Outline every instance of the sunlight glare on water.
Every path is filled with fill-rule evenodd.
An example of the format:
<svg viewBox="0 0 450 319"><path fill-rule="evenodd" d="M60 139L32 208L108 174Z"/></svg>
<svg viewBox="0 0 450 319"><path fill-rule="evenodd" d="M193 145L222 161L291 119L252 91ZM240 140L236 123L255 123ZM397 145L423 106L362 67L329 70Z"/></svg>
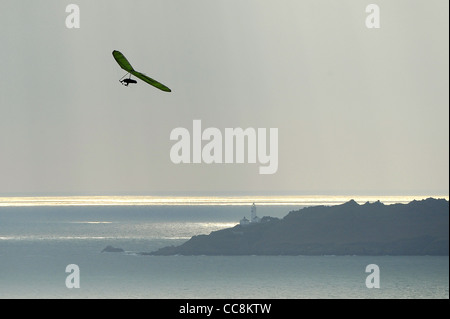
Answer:
<svg viewBox="0 0 450 319"><path fill-rule="evenodd" d="M449 199L448 196L425 195L415 196L377 196L373 195L367 196L324 196L317 195L313 196L210 196L162 196L77 196L43 197L0 197L0 207L48 206L124 206L147 205L196 205L200 206L217 205L225 205L229 206L238 205L248 205L256 202L259 206L282 205L299 205L303 206L326 205L338 205L346 202L352 199L361 204L368 202L380 201L385 204L406 203L415 200L421 200L429 197Z"/></svg>

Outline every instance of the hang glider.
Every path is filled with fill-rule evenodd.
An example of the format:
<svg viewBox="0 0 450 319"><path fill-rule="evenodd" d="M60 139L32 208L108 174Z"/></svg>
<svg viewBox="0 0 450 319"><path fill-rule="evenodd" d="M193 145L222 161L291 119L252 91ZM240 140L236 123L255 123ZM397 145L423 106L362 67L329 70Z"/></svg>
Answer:
<svg viewBox="0 0 450 319"><path fill-rule="evenodd" d="M171 92L171 89L159 82L153 79L142 73L135 70L130 63L122 53L116 50L112 52L114 58L121 68L128 72L126 75L119 80L123 85L127 86L130 84L134 84L138 82L131 78L131 74L143 81L163 91L167 92ZM128 78L124 79L128 74L130 74Z"/></svg>

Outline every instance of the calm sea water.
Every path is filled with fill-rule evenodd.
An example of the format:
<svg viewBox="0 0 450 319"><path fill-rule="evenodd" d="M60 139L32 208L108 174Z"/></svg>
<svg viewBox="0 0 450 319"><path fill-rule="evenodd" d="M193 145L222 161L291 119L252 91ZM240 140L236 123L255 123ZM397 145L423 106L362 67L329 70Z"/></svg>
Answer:
<svg viewBox="0 0 450 319"><path fill-rule="evenodd" d="M234 226L242 216L249 216L249 206L231 205L216 205L194 206L190 205L122 206L17 206L0 207L0 298L449 298L449 258L430 256L192 256L140 256L137 252L152 251L164 246L181 244L192 236ZM291 209L299 209L298 205L272 205L258 207L258 215L284 217ZM380 269L380 289L368 289L365 284L367 274L364 269L370 264L377 264ZM65 271L68 264L77 264L80 270L80 289L68 289L65 284L68 275ZM125 253L100 253L108 245L123 248Z"/></svg>

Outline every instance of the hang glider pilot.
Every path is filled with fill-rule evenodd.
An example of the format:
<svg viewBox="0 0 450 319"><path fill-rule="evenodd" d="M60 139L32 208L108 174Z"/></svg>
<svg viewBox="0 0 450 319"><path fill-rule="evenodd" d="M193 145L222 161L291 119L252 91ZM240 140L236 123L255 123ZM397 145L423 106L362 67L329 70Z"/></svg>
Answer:
<svg viewBox="0 0 450 319"><path fill-rule="evenodd" d="M137 82L136 80L129 78L125 78L127 79L124 79L120 81L123 85L127 86L131 83L132 84L136 84Z"/></svg>

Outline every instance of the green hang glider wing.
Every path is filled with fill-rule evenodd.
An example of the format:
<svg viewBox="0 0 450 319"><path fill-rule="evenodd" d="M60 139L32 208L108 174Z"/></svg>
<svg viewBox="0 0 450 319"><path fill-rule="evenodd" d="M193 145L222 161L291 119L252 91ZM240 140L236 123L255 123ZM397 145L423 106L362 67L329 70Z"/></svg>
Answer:
<svg viewBox="0 0 450 319"><path fill-rule="evenodd" d="M171 89L166 86L163 84L147 76L146 75L136 71L131 71L130 73L143 81L163 91L167 92L171 92Z"/></svg>
<svg viewBox="0 0 450 319"><path fill-rule="evenodd" d="M123 69L128 72L130 72L134 71L133 67L131 65L124 55L120 52L115 50L112 54L116 61L120 66Z"/></svg>
<svg viewBox="0 0 450 319"><path fill-rule="evenodd" d="M163 91L167 92L171 92L171 89L166 86L163 84L151 78L140 72L134 70L134 69L124 55L120 52L116 50L115 49L112 53L114 58L121 68L140 79L145 82Z"/></svg>

